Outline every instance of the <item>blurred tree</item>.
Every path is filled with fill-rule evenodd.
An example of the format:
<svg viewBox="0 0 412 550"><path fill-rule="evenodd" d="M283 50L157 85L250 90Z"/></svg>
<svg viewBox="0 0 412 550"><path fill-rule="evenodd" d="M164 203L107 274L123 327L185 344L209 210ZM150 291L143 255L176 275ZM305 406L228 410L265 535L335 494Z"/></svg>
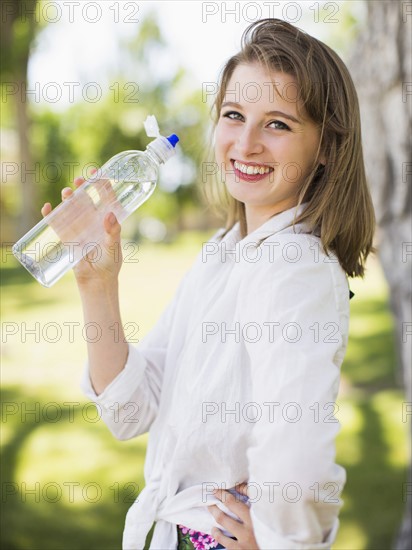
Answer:
<svg viewBox="0 0 412 550"><path fill-rule="evenodd" d="M106 94L97 102L78 101L60 113L51 109L47 103L32 103L28 114L26 101L18 103L20 108L25 109L26 127L19 128L19 133L26 144L26 166L35 165L40 166L40 180L36 188L26 183L21 186L23 201L22 217L27 230L39 216L40 205L47 200L54 206L60 202L60 188L70 184L74 176L88 177L93 166L99 166L115 154L123 150L134 149L144 150L148 142L143 123L148 114L155 113L163 134L178 132L182 144L176 164L168 164L155 194L139 211L140 216L158 216L173 230L185 227L184 214L200 206L195 184L196 174L195 167L201 162L204 145L204 131L208 116L208 106L200 100L202 94L194 89L193 82L189 82L187 73L174 62L162 37L154 14L149 14L145 19L140 20L135 33L129 39L122 37L118 64L115 74L101 75L109 81ZM23 19L17 12L16 21ZM29 134L32 151L28 146ZM28 133L29 117L31 129Z"/></svg>
<svg viewBox="0 0 412 550"><path fill-rule="evenodd" d="M23 0L14 0L3 3L1 22L0 74L3 87L7 87L8 98L12 97L15 107L19 141L20 161L20 166L26 166L29 170L33 166L29 135L30 135L30 118L26 94L27 84L27 72L30 53L38 28L38 18L36 14L37 0L32 0L28 3ZM38 216L35 209L36 205L36 188L34 180L26 181L26 178L20 178L22 206L21 210L20 231L24 232L30 228Z"/></svg>
<svg viewBox="0 0 412 550"><path fill-rule="evenodd" d="M148 113L155 113L162 131L165 133L178 132L182 146L180 150L180 166L168 164L168 172L174 170L176 175L169 180L169 185L162 187L162 181L156 194L159 198L159 204L166 205L164 194L168 195L169 209L158 208L156 196L143 206L141 213L155 214L162 211L162 219L178 231L186 228L185 213L200 207L200 198L196 183L197 172L196 168L202 164L206 138L205 132L209 119L208 105L201 100L201 91L194 89L185 70L178 66L162 37L155 15L150 13L139 25L139 32L130 39L124 39L122 43L122 54L119 59L118 74L112 76L112 81L119 85L121 92L119 102L123 104L123 124L127 127L130 136L133 129L139 133L143 150L148 140L141 125ZM133 88L134 83L139 104L132 107L127 105L127 98ZM182 181L170 181L180 175ZM128 119L124 116L126 112L130 112Z"/></svg>
<svg viewBox="0 0 412 550"><path fill-rule="evenodd" d="M12 233L20 234L38 221L40 205L47 200L55 206L60 202L60 189L69 184L78 175L88 176L92 167L100 165L119 151L129 149L145 150L148 140L143 127L143 122L148 114L155 113L163 133L178 132L182 145L173 167L169 162L155 194L142 208L140 215L159 216L173 231L185 227L186 212L190 213L200 205L195 184L196 174L195 166L200 166L204 145L204 129L207 124L208 106L200 100L200 91L196 91L186 72L178 66L160 32L155 13L149 13L138 25L131 38L122 37L116 70L101 76L109 81L105 94L98 102L77 101L62 112L55 111L46 103L28 102L24 91L27 86L27 66L36 30L45 25L41 18L41 0L37 0L38 14L34 15L35 3L29 3L30 9L26 15L27 4L16 1L7 3L13 6L13 12L2 18L2 25L8 24L2 40L2 71L3 81L18 88L18 92L9 96L8 115L13 120L6 123L17 128L21 144L21 161L27 167L40 166L40 180L37 172L30 181L19 182L22 226ZM4 208L7 219L11 219L9 206L17 202L6 201ZM22 112L19 118L9 111L15 106ZM14 47L25 55L18 57L17 51L10 55ZM41 43L42 34L38 32L36 44ZM30 175L20 179L29 180Z"/></svg>
<svg viewBox="0 0 412 550"><path fill-rule="evenodd" d="M411 24L412 20L411 3L398 0L367 1L367 22L357 37L351 68L360 98L364 139L365 162L378 221L379 255L390 289L391 308L395 319L397 348L401 377L405 389L407 402L412 403L411 348L409 340L411 321L411 249L412 245L411 192L412 165L410 155L412 120L412 72L411 68L412 34ZM412 510L410 493L407 499L404 521L396 543L396 549L405 550L412 548L411 531ZM409 483L412 483L412 477L409 471Z"/></svg>

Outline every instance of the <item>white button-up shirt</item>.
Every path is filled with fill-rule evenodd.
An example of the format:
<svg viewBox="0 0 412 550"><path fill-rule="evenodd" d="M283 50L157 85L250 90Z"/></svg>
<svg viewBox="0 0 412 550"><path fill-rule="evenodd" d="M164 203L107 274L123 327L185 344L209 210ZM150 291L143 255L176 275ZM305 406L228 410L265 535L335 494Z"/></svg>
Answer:
<svg viewBox="0 0 412 550"><path fill-rule="evenodd" d="M98 397L94 392L86 369L82 385L86 396L100 405L103 419L116 438L127 439L149 431L145 470L146 486L128 511L123 538L123 549L143 549L148 530L157 522L150 548L157 550L177 549L177 523L208 534L217 523L206 507L215 503L226 512L231 512L211 493L214 488L230 489L240 482L249 482L250 510L256 539L260 549L328 549L337 535L340 494L345 481L345 470L335 463L335 438L339 430L339 423L334 415L341 365L347 344L349 313L349 290L347 278L335 256L324 253L318 236L308 233L303 225L291 226L296 209L292 208L274 216L242 240L238 223L222 238L223 231L218 232L203 248L194 265L183 280L173 300L149 334L136 346L129 346L129 356L124 369ZM130 410L138 410L132 422Z"/></svg>

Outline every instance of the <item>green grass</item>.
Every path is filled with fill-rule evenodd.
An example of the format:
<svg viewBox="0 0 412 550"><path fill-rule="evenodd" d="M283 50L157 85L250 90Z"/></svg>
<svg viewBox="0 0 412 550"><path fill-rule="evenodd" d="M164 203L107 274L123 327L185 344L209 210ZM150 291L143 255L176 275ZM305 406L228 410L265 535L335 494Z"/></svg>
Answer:
<svg viewBox="0 0 412 550"><path fill-rule="evenodd" d="M143 465L147 436L124 442L115 441L101 421L94 422L93 408L81 396L79 384L86 353L86 344L82 334L81 308L72 274L68 274L51 289L44 289L9 257L3 267L1 308L2 320L2 548L28 550L119 549L126 510L143 486ZM338 417L342 427L337 443L338 462L346 468L348 478L343 497L345 503L340 516L341 524L335 550L389 549L403 512L402 485L406 479L406 424L402 423L403 394L396 382L391 318L387 307L387 289L380 269L376 262L371 262L366 281L350 282L356 297L351 301L351 328L348 352L343 365ZM132 258L140 261L125 263L121 275L121 304L124 323L133 323L139 338L148 331L172 296L182 276L196 257L201 243L208 235L184 235L173 245L142 245Z"/></svg>
<svg viewBox="0 0 412 550"><path fill-rule="evenodd" d="M404 508L402 491L406 480L407 444L407 425L402 422L402 406L405 399L397 380L392 317L388 310L388 289L379 265L374 258L370 263L365 280L351 281L350 285L356 296L351 301L350 333L348 349L342 368L342 383L338 403L340 410L337 415L342 427L337 442L337 461L344 466L347 472L347 482L343 493L344 504L340 516L341 526L334 550L386 550L392 547Z"/></svg>

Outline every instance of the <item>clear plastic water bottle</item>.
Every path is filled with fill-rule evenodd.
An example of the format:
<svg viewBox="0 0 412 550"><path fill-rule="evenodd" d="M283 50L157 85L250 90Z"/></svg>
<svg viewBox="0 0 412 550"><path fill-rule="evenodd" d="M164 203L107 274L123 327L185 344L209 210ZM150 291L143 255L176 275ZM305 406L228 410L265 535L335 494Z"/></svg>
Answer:
<svg viewBox="0 0 412 550"><path fill-rule="evenodd" d="M150 197L157 183L159 166L175 154L175 147L179 139L174 133L167 138L160 135L148 145L146 151L125 151L114 156L68 198L53 210L15 244L12 249L14 255L25 268L45 287L50 287L89 253L93 252L93 258L98 258L100 245L104 238L103 219L108 212L113 212L120 223L125 219Z"/></svg>

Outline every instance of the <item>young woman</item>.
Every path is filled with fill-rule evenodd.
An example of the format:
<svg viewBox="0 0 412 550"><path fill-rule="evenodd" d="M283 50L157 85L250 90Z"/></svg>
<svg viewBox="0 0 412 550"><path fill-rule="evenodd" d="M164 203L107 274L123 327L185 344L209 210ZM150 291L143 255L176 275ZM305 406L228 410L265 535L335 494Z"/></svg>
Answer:
<svg viewBox="0 0 412 550"><path fill-rule="evenodd" d="M252 23L244 34L241 51L225 64L215 104L214 152L220 190L226 197L227 225L206 244L180 286L178 292L154 328L136 348L121 339L114 341L110 325L121 323L118 298L119 262L112 256L120 241L120 226L112 213L105 218L105 253L98 263L81 262L75 270L86 322L99 322L103 338L88 345L89 362L83 385L86 395L100 405L104 421L117 438L126 439L150 431L145 468L146 486L127 514L123 543L125 549L142 549L151 526L156 523L150 548L307 549L329 548L336 536L345 472L335 461L335 438L340 426L334 415L340 370L348 340L349 290L347 277L363 276L365 260L372 249L374 214L364 172L358 103L352 80L343 62L330 48L291 25L275 18ZM68 198L72 191L64 189L62 198ZM45 215L51 208L48 203L42 210Z"/></svg>

